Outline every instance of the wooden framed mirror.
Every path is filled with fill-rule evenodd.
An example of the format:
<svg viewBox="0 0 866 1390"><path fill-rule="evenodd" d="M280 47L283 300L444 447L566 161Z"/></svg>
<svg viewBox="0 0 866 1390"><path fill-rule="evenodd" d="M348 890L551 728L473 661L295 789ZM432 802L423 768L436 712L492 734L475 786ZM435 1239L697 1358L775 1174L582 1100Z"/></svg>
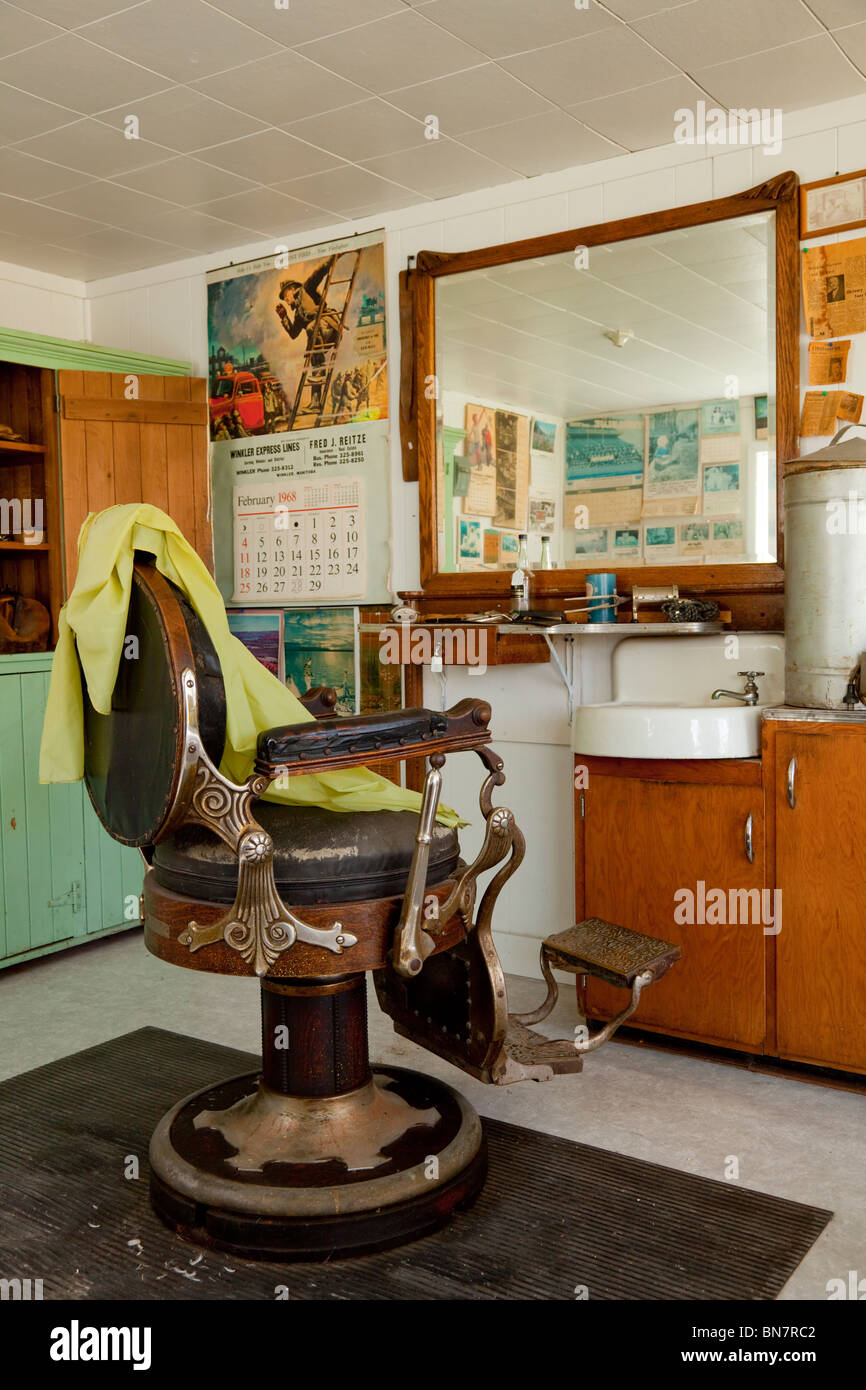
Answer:
<svg viewBox="0 0 866 1390"><path fill-rule="evenodd" d="M421 252L401 278L401 426L405 477L419 480L421 575L425 598L507 600L519 532L528 533L535 600L583 594L587 572L614 571L622 595L636 584L679 585L686 593L725 595L782 595L781 464L797 453L799 270L797 175L789 172L736 196L462 253ZM554 568L538 568L543 533Z"/></svg>

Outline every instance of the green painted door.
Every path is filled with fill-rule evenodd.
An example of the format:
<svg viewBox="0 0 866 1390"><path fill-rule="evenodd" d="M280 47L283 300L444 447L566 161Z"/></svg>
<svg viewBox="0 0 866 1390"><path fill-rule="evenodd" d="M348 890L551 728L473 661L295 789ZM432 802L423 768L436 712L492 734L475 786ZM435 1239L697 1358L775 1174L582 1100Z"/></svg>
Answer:
<svg viewBox="0 0 866 1390"><path fill-rule="evenodd" d="M0 657L0 967L78 943L82 938L136 925L144 865L139 853L113 842L101 826L91 806L83 783L42 786L38 780L39 747L52 660L50 653L16 657Z"/></svg>

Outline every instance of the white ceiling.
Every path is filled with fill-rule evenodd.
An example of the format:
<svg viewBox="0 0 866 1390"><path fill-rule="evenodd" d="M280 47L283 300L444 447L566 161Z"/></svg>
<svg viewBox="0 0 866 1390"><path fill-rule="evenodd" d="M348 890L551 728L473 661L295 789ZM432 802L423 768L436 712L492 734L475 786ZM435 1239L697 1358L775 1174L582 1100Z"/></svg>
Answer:
<svg viewBox="0 0 866 1390"><path fill-rule="evenodd" d="M866 92L866 0L593 0L582 10L571 0L137 0L0 0L0 259L85 280L310 229L670 142L675 110L703 98L716 105L793 109ZM424 116L440 120L440 139L425 140ZM130 115L139 121L139 139L126 139L123 126Z"/></svg>
<svg viewBox="0 0 866 1390"><path fill-rule="evenodd" d="M588 269L577 269L573 253L510 264L501 268L439 278L436 282L437 369L442 388L483 404L505 405L529 413L571 419L613 410L630 410L724 396L729 377L737 377L737 395L764 394L768 388L768 298L771 213L760 214L590 249ZM635 336L618 348L604 334L623 329Z"/></svg>

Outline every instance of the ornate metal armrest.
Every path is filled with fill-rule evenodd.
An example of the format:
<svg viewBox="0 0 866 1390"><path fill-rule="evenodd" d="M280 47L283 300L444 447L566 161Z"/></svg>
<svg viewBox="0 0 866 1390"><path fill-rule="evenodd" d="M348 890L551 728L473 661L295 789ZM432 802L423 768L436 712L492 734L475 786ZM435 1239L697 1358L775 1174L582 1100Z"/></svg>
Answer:
<svg viewBox="0 0 866 1390"><path fill-rule="evenodd" d="M283 902L276 888L273 867L273 840L252 815L251 802L267 788L270 779L257 771L243 784L235 784L223 776L208 756L199 733L195 673L187 667L181 677L184 708L185 741L175 812L162 834L182 824L199 823L217 834L238 855L238 886L233 906L214 923L204 927L191 920L179 940L193 952L221 939L252 963L257 975L264 975L279 955L299 940L339 953L357 944L357 937L343 930L340 921L327 929L314 928L293 914Z"/></svg>

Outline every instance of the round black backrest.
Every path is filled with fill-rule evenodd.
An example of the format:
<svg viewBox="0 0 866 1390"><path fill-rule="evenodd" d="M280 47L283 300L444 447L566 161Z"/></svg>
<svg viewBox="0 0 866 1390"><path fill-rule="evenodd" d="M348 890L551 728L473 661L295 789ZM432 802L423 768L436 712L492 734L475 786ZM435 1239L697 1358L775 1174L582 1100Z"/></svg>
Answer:
<svg viewBox="0 0 866 1390"><path fill-rule="evenodd" d="M184 727L181 680L183 669L192 668L196 675L200 737L211 760L218 766L222 758L226 725L225 692L219 661L205 627L180 591L160 574L146 556L138 556L135 563L125 641L112 699L111 713L103 716L92 707L82 675L84 710L85 778L92 803L103 825L115 839L132 846L146 846L156 841L172 810L180 777Z"/></svg>

